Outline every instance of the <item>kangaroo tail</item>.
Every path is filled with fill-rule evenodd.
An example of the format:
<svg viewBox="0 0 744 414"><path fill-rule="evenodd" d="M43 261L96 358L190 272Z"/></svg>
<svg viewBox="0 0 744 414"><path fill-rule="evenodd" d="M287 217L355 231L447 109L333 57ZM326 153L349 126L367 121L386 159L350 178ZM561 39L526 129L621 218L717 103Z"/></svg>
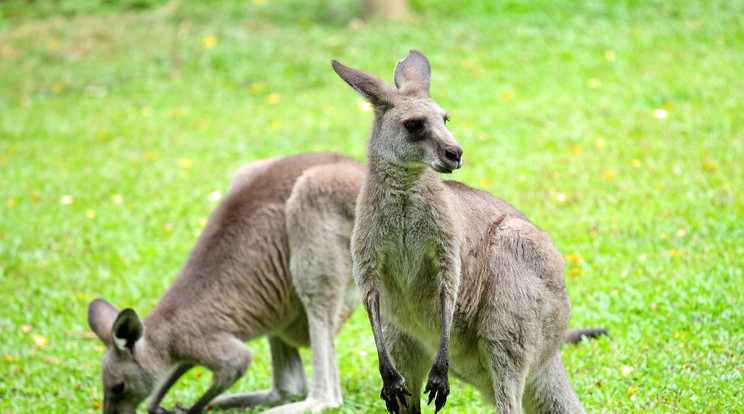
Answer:
<svg viewBox="0 0 744 414"><path fill-rule="evenodd" d="M575 345L584 339L592 339L604 335L609 335L609 331L605 329L597 328L591 328L589 329L575 329L567 330L564 335L564 343Z"/></svg>

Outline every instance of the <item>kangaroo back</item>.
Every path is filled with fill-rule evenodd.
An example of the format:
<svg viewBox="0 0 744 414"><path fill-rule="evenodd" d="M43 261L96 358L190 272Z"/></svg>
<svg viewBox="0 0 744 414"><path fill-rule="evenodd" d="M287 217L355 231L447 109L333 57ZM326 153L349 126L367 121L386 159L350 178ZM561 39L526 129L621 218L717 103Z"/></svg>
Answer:
<svg viewBox="0 0 744 414"><path fill-rule="evenodd" d="M339 378L335 369L334 334L356 306L356 297L350 294L350 267L347 248L355 196L361 183L362 164L348 157L329 153L309 153L254 162L240 169L235 175L225 197L213 212L179 275L152 311L142 321L131 308L120 312L106 301L97 298L89 307L89 324L108 348L102 363L102 378L104 386L104 412L131 413L161 383L147 407L150 412L158 411L161 399L178 378L195 365L203 365L214 373L212 385L190 410L197 413L208 404L224 407L257 405L292 399L307 392L305 373L296 347L312 345L314 382L307 400L282 407L287 410L315 409L341 405ZM252 353L243 341L268 335L272 355L274 382L273 389L213 399L241 377L253 359ZM302 250L313 243L343 253L337 261L309 257L310 268L321 270L292 276L292 267L301 272L307 270L296 266L298 258L307 257ZM336 230L321 227L315 239L309 239L299 233L305 228L296 224L291 226L298 234L288 235L288 223L304 223L307 228L324 223L336 223ZM305 284L321 291L336 292L335 301L310 302ZM324 328L320 339L311 344L311 326ZM325 171L337 172L347 178L345 183L333 182ZM328 206L324 214L311 209L313 202ZM310 185L317 179L328 181L326 187ZM314 315L331 315L319 324ZM346 242L339 238L339 232L346 234ZM290 248L290 239L295 241L295 250ZM342 193L345 199L333 198Z"/></svg>

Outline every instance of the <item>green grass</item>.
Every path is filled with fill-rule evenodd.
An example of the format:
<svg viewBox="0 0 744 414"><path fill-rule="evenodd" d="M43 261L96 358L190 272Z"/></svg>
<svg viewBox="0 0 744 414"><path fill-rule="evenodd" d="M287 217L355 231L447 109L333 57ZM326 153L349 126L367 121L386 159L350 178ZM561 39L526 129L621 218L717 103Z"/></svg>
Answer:
<svg viewBox="0 0 744 414"><path fill-rule="evenodd" d="M741 375L744 368L744 208L740 192L744 183L744 52L744 1L579 1L515 0L498 2L411 0L419 19L409 24L352 21L361 8L357 1L221 1L31 2L9 0L0 4L0 284L4 306L0 314L0 413L95 412L102 399L99 370L102 347L86 326L86 305L97 296L146 314L175 277L195 241L202 221L215 206L208 194L224 190L234 169L257 158L314 150L339 151L362 159L371 115L360 111L355 94L331 71L330 58L391 80L393 64L413 47L426 52L433 64L432 96L452 115L451 129L464 151L465 166L450 177L508 199L548 232L568 261L566 279L573 306L571 325L610 327L613 337L562 350L573 387L589 412L744 412ZM346 407L331 412L383 412L374 348L366 318L360 309L337 339ZM232 391L269 386L270 364L266 341L254 341L256 362ZM445 413L470 413L488 410L469 386L455 380ZM164 404L191 403L208 387L209 373L196 370L180 383ZM47 340L43 347L34 344L37 337Z"/></svg>

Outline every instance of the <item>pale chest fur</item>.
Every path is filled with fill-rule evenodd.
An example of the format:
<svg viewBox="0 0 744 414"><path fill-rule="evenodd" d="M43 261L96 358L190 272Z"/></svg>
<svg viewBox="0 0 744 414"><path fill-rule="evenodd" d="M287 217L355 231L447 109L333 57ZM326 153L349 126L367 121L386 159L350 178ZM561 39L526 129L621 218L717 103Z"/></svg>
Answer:
<svg viewBox="0 0 744 414"><path fill-rule="evenodd" d="M364 232L370 236L363 248L366 254L373 255L382 313L402 328L422 338L431 336L432 343L437 344L441 322L440 274L446 252L459 249L459 243L453 239L454 232L448 222L443 222L439 217L448 206L433 206L427 202L424 192L411 192L398 198L393 194L384 199L378 198L374 204L361 204L370 207L364 214ZM418 315L414 319L409 315Z"/></svg>

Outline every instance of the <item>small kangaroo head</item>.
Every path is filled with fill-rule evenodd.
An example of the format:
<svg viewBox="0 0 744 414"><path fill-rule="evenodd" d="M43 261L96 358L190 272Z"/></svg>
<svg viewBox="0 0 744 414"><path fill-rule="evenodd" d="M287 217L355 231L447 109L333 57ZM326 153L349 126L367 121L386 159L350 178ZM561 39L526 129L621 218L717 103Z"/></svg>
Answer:
<svg viewBox="0 0 744 414"><path fill-rule="evenodd" d="M397 63L394 73L394 86L372 75L349 68L334 60L331 64L338 75L373 105L375 112L375 122L370 136L369 153L370 163L379 161L401 165L406 167L429 166L439 172L450 173L461 166L462 150L445 124L448 119L447 113L429 98L431 67L427 58L419 51L411 50L406 58Z"/></svg>
<svg viewBox="0 0 744 414"><path fill-rule="evenodd" d="M89 305L88 320L90 327L108 348L102 359L101 374L104 394L103 409L103 414L112 414L135 413L137 407L154 389L157 381L155 377L153 364L145 357L148 353L141 349L147 345L142 342L143 326L137 314L130 308L120 312L113 306L104 300L96 299Z"/></svg>

